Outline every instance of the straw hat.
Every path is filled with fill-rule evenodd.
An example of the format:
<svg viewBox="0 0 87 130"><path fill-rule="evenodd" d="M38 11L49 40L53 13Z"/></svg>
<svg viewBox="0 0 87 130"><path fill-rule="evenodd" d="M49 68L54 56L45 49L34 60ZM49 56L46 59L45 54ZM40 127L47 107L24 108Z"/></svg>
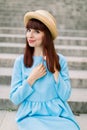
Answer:
<svg viewBox="0 0 87 130"><path fill-rule="evenodd" d="M58 34L56 24L56 22L54 18L48 11L42 10L38 10L31 12L27 12L24 16L24 22L25 28L27 24L30 19L34 18L40 21L44 24L45 24L45 25L50 31L52 35L53 39L55 39L56 38Z"/></svg>

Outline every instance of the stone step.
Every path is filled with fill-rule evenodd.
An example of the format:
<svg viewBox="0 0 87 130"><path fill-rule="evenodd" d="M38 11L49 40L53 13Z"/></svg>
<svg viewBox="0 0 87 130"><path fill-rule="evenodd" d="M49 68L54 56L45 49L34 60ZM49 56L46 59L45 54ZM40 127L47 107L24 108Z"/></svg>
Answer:
<svg viewBox="0 0 87 130"><path fill-rule="evenodd" d="M55 16L58 23L59 28L63 28L80 29L87 29L86 22L87 24L86 19L86 0L82 1L78 4L78 0L74 1L76 2L60 1L55 0L53 1L54 0L47 1L43 1L41 0L36 2L35 0L31 1L21 2L15 1L17 2L13 2L6 0L8 1L2 2L1 1L0 7L2 7L2 11L6 10L5 13L5 17L3 19L2 23L0 25L2 26L6 26L5 22L3 25L4 20L6 22L8 18L12 11L14 13L16 9L19 10L20 10L20 16L21 16L28 10L34 10L43 8L48 10ZM17 18L17 15L19 11L17 11L16 14L12 15L13 17L9 20L16 19L17 19L16 22L17 23L11 22L8 21L7 27L8 26L17 26L15 25L19 26L17 27L22 26L23 21L22 21ZM45 5L49 5L49 7L47 6ZM6 16L7 14L7 18Z"/></svg>
<svg viewBox="0 0 87 130"><path fill-rule="evenodd" d="M4 22L4 23L9 23L9 20L11 20L13 22L17 23L17 19L20 21L21 24L23 20L23 14L24 12L17 12L17 11L15 12L14 10L13 12L9 12L8 9L7 12L3 12L0 14L0 23L3 23ZM7 21L2 21L7 19ZM15 17L13 17L15 15ZM12 18L14 18L12 19ZM16 18L18 18L16 19ZM21 21L22 20L22 21Z"/></svg>
<svg viewBox="0 0 87 130"><path fill-rule="evenodd" d="M56 38L55 42L54 40L55 44L64 45L87 45L87 37L79 37L65 36L58 36L60 37ZM25 35L23 34L0 34L0 42L4 42L15 43L25 43Z"/></svg>
<svg viewBox="0 0 87 130"><path fill-rule="evenodd" d="M6 130L4 129L9 130L11 130L9 129L14 130L18 130L16 122L15 123L16 112L12 111L0 111L0 118L1 116L0 122L2 123L0 127L1 130ZM80 114L79 116L75 116L76 119L81 129L82 130L87 130L87 126L85 125L86 123L87 118L87 114Z"/></svg>
<svg viewBox="0 0 87 130"><path fill-rule="evenodd" d="M16 111L7 111L4 110L0 111L0 130L18 130L18 129L17 125L15 121L16 115ZM75 115L75 117L79 125L81 130L87 130L86 121L87 123L87 114L78 114L80 115Z"/></svg>
<svg viewBox="0 0 87 130"><path fill-rule="evenodd" d="M66 57L69 67L70 70L87 70L87 57L76 57L72 56L74 57L70 56L66 56ZM0 67L8 67L12 68L15 60L17 57L18 56L20 55L16 53L17 54L13 54L9 53L10 54L4 53L0 53Z"/></svg>
<svg viewBox="0 0 87 130"><path fill-rule="evenodd" d="M17 125L15 121L16 112L12 111L2 111L4 110L0 111L0 130L18 130Z"/></svg>
<svg viewBox="0 0 87 130"><path fill-rule="evenodd" d="M9 12L10 14L9 15L14 13L18 13L18 14L21 13L23 14L26 10L25 9L25 8L20 9L22 8L16 8L18 7L13 8L13 6L10 6L10 8L8 8L8 5L1 6L3 5L0 3L0 13L1 11L0 15L4 15L2 14L7 15ZM11 1L10 2L11 4ZM17 1L17 3L18 3L18 2ZM3 4L4 4L4 3L3 2ZM14 4L14 3L13 2L13 4ZM22 4L22 3L21 2L21 4ZM23 4L24 4L24 3L23 2ZM6 14L6 12L7 12L7 13ZM16 15L17 15L17 14L16 14Z"/></svg>
<svg viewBox="0 0 87 130"><path fill-rule="evenodd" d="M55 44L55 46L56 52L60 53L66 56L69 56L67 55L72 56L77 56L80 57L78 56L83 57L81 56L86 57L87 55L87 46L79 46L75 45L71 46L65 45L61 45ZM0 53L13 53L14 55L14 53L18 54L16 53L20 54L24 52L24 50L25 44L21 43L15 44L17 43L10 44L12 43L0 43Z"/></svg>
<svg viewBox="0 0 87 130"><path fill-rule="evenodd" d="M72 92L70 97L68 101L73 112L76 113L87 113L87 95L86 97L87 93L87 88L82 89L82 88L77 89L79 88L72 88ZM0 93L1 91L0 98L0 110L17 110L18 106L16 106L11 102L9 98L10 90L11 89L10 86L6 86L0 85Z"/></svg>
<svg viewBox="0 0 87 130"><path fill-rule="evenodd" d="M0 27L0 34L25 34L26 31L25 28L21 27L16 28L18 27ZM84 34L85 37L86 32L84 30L83 33L81 33L78 35L83 34Z"/></svg>
<svg viewBox="0 0 87 130"><path fill-rule="evenodd" d="M0 41L0 53L5 53L10 54L8 53L13 54L19 54L23 53L23 52L25 45L26 44L20 43L11 43L13 44L9 43L4 42L6 43L3 42L2 44Z"/></svg>
<svg viewBox="0 0 87 130"><path fill-rule="evenodd" d="M70 36L72 37L66 36L68 37L63 36L56 38L55 42L54 40L55 44L62 45L70 45L68 46L72 45L85 46L87 46L87 38L85 37L74 37Z"/></svg>
<svg viewBox="0 0 87 130"><path fill-rule="evenodd" d="M87 30L79 30L71 29L73 30L65 29L58 29L58 32L59 36L65 36L78 37L87 37Z"/></svg>
<svg viewBox="0 0 87 130"><path fill-rule="evenodd" d="M7 9L7 11L3 9L3 10L0 9L2 11L0 12L0 18L2 18L2 19L0 19L0 21L4 20L5 18L12 18L14 15L18 18L18 17L22 17L22 16L25 11L25 10L22 10L22 13L21 10L16 10L17 8L15 8L15 10L13 10L13 11L11 9L9 10ZM6 16L6 17L3 17ZM12 12L11 11L12 11Z"/></svg>
<svg viewBox="0 0 87 130"><path fill-rule="evenodd" d="M23 27L25 25L22 23L19 24L19 22L18 23L13 21L12 23L11 19L9 20L9 22L0 22L0 26L5 27L6 26L6 27L9 27L10 26L10 27L19 27L20 26L20 27ZM6 21L7 19L3 20ZM21 20L20 21L23 21L23 19ZM16 18L17 19L17 18ZM19 20L18 20L19 21Z"/></svg>
<svg viewBox="0 0 87 130"><path fill-rule="evenodd" d="M70 70L69 73L71 81L71 86L77 88L75 87L82 88L87 88L87 70ZM5 84L10 85L11 82L12 68L6 68L0 67L0 84L7 85Z"/></svg>
<svg viewBox="0 0 87 130"><path fill-rule="evenodd" d="M17 43L15 44L20 43L25 43L25 35L21 34L0 34L0 42L7 42L8 44L8 42L12 44L13 43Z"/></svg>
<svg viewBox="0 0 87 130"><path fill-rule="evenodd" d="M55 45L56 51L66 56L82 56L87 57L87 46L82 46L84 47L75 45L71 46L65 45L66 46L62 45Z"/></svg>
<svg viewBox="0 0 87 130"><path fill-rule="evenodd" d="M87 57L76 57L72 56L74 57L68 56L66 58L68 63L69 69L70 70L87 70Z"/></svg>

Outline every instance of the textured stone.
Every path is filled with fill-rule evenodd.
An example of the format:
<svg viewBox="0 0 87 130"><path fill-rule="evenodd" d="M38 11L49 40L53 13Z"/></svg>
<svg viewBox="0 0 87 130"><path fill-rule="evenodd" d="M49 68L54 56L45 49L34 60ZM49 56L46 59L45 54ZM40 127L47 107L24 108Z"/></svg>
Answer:
<svg viewBox="0 0 87 130"><path fill-rule="evenodd" d="M21 1L6 0L5 2L2 0L0 0L0 26L10 26L15 27L15 26L19 27L23 27L23 17L26 11L29 11L39 9L45 9L51 12L56 18L58 24L58 28L61 29L72 29L87 30L87 1L85 0L73 0L75 1L69 0L48 0L50 1L44 0L45 1L41 0L39 1L33 0L29 1L25 0L26 1L21 0Z"/></svg>

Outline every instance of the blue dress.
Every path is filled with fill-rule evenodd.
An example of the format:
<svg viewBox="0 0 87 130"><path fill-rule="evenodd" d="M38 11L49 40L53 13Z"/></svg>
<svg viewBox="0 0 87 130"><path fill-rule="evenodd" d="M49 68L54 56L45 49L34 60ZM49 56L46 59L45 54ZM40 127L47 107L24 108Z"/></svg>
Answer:
<svg viewBox="0 0 87 130"><path fill-rule="evenodd" d="M19 56L16 60L14 64L14 66L11 83L10 99L15 105L19 105L20 106L17 113L16 118L19 130L80 130L80 129L69 106L67 102L68 98L69 98L71 93L71 89L68 71L68 68L66 60L64 56L60 54L58 54L60 60L59 60L61 67L61 71L59 72L58 81L56 83L53 75L47 68L46 61L43 61L43 58L40 56L33 56L34 62L32 67L28 68L25 67L23 61L23 55ZM34 67L41 63L43 63L46 67L47 70L47 74L43 77L39 79L34 83L32 87L28 84L26 80L29 75Z"/></svg>

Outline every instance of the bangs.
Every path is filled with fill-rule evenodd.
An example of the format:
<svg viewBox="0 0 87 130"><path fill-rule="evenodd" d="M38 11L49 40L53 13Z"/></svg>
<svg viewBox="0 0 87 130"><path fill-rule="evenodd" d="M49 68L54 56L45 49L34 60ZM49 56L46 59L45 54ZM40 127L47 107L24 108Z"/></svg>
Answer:
<svg viewBox="0 0 87 130"><path fill-rule="evenodd" d="M41 30L42 31L46 30L47 27L40 21L36 19L33 19L29 20L29 21L26 27L28 29L32 28L31 29Z"/></svg>

